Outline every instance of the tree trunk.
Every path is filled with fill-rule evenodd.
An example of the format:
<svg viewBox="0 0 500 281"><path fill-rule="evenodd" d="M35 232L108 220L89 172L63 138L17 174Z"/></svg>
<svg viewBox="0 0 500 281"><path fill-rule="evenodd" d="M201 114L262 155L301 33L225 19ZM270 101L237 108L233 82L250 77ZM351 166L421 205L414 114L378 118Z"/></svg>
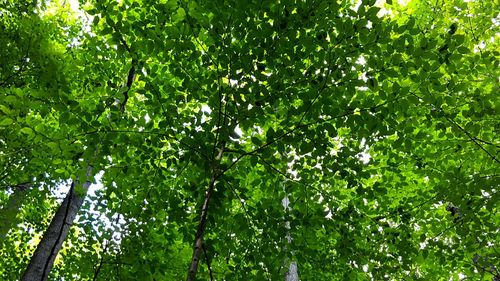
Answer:
<svg viewBox="0 0 500 281"><path fill-rule="evenodd" d="M81 185L81 189L74 187L78 185L78 181L72 183L70 190L54 216L42 239L38 245L27 268L22 277L21 281L43 281L47 280L50 271L53 265L55 259L60 249L79 210L82 205L91 182L87 180L84 184ZM92 175L92 168L90 165L87 169L87 179Z"/></svg>
<svg viewBox="0 0 500 281"><path fill-rule="evenodd" d="M197 230L192 258L187 277L186 281L192 281L196 280L197 269L203 247L203 237L206 226L206 222L208 213L209 202L214 189L215 184L218 177L220 161L224 152L225 147L225 143L223 142L220 150L214 161L212 169L212 175L207 192L205 194L205 199L202 207L199 225Z"/></svg>
<svg viewBox="0 0 500 281"><path fill-rule="evenodd" d="M288 269L285 273L285 281L299 281L298 273L297 268L297 263L294 261L289 261L288 258L285 260L285 264L289 262ZM283 191L285 192L285 196L282 201L282 204L285 210L285 213L288 213L291 209L288 194L286 191L286 182L283 186ZM286 239L288 244L291 244L292 240L291 233L290 234L291 225L289 221L285 221L286 235ZM284 251L287 252L288 250L286 246L285 245Z"/></svg>
<svg viewBox="0 0 500 281"><path fill-rule="evenodd" d="M32 185L31 183L22 183L24 184L19 184L15 186L10 186L13 190L13 194L10 196L8 201L4 208L0 212L0 243L4 239L10 229L15 225L17 221L16 217L23 202L26 197L28 190Z"/></svg>
<svg viewBox="0 0 500 281"><path fill-rule="evenodd" d="M215 185L215 177L212 177L210 182L208 191L206 192L205 199L203 204L200 222L198 228L195 239L195 243L193 252L192 259L188 272L187 281L192 281L196 280L196 274L199 261L203 247L203 237L206 226L206 222L207 218L209 202Z"/></svg>
<svg viewBox="0 0 500 281"><path fill-rule="evenodd" d="M297 269L297 265L296 262L291 262L288 270L285 274L285 281L299 281Z"/></svg>

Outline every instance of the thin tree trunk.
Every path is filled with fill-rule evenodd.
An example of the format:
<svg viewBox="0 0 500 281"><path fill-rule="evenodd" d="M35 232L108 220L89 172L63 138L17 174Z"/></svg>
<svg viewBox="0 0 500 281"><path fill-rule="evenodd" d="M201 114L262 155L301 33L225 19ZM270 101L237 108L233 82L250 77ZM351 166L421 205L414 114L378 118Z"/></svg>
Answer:
<svg viewBox="0 0 500 281"><path fill-rule="evenodd" d="M296 262L291 262L288 270L285 274L285 281L299 281L297 269L297 265Z"/></svg>
<svg viewBox="0 0 500 281"><path fill-rule="evenodd" d="M203 237L206 226L206 222L207 218L209 202L215 185L215 176L212 176L209 186L207 193L206 191L205 199L203 204L200 222L198 228L195 239L194 252L193 250L192 260L188 272L187 281L192 281L196 280L196 274L198 265L202 250L203 242Z"/></svg>
<svg viewBox="0 0 500 281"><path fill-rule="evenodd" d="M202 207L200 220L196 234L194 247L191 264L189 268L187 277L186 281L192 281L196 280L197 269L203 248L203 237L206 226L207 217L210 198L211 198L219 171L218 167L224 151L225 147L225 143L223 143L215 160L212 169L212 176L209 185L208 189L205 195L205 199Z"/></svg>
<svg viewBox="0 0 500 281"><path fill-rule="evenodd" d="M79 210L82 205L91 182L87 180L86 182L81 185L81 189L75 188L78 184L78 182L73 182L67 195L54 216L42 239L39 243L25 272L21 280L24 281L46 281L58 253L61 248L63 243L67 236L70 228ZM87 179L92 175L92 168L90 165L87 169Z"/></svg>
<svg viewBox="0 0 500 281"><path fill-rule="evenodd" d="M13 189L13 194L10 196L8 201L4 208L0 212L0 243L2 239L3 240L11 228L15 225L17 221L16 216L19 211L28 192L28 189L33 185L30 183L22 183L24 184L19 184L15 186L11 186L11 189Z"/></svg>
<svg viewBox="0 0 500 281"><path fill-rule="evenodd" d="M288 265L288 269L285 273L285 281L299 281L298 273L297 268L297 264L295 261L291 261L287 258L285 262L285 263L289 263ZM285 210L285 213L287 213L291 210L290 203L288 195L289 195L286 191L286 182L283 186L283 191L285 192L285 196L282 201L282 204ZM285 221L286 235L286 239L288 244L291 244L292 240L291 234L290 232L291 226L290 221ZM284 251L288 251L286 245Z"/></svg>

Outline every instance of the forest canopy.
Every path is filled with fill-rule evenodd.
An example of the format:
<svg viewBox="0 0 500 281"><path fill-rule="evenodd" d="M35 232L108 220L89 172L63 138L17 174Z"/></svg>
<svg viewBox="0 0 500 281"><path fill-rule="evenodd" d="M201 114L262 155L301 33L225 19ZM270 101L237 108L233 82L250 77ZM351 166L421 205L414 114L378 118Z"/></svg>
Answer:
<svg viewBox="0 0 500 281"><path fill-rule="evenodd" d="M156 1L134 0L0 0L0 279L31 281L60 280L281 280L500 280L500 220L499 205L500 167L499 6L497 1L427 0L164 0Z"/></svg>

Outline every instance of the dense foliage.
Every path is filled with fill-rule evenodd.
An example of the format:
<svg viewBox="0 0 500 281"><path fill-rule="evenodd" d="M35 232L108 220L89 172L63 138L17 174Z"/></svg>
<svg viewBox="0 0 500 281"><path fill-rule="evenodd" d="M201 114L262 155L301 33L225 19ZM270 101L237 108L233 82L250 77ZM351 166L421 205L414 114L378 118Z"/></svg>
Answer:
<svg viewBox="0 0 500 281"><path fill-rule="evenodd" d="M66 191L87 198L59 252L49 275L49 280L176 280L195 277L200 280L283 280L291 262L297 263L300 280L500 280L499 246L500 126L498 6L494 1L360 1L282 0L278 1L102 0L81 1L78 10L65 1L0 1L0 280L20 280L35 250L60 205ZM98 183L87 190L79 184L96 176Z"/></svg>

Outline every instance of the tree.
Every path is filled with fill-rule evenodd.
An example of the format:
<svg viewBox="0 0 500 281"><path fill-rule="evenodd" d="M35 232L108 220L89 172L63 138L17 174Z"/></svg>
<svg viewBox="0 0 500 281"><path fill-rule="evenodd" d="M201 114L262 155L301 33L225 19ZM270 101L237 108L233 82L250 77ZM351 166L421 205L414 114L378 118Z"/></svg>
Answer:
<svg viewBox="0 0 500 281"><path fill-rule="evenodd" d="M376 4L372 1L201 1L126 1L89 1L81 6L90 20L77 19L58 2L32 6L32 21L52 28L34 33L50 47L42 50L62 50L48 57L7 50L33 62L28 75L19 75L20 66L2 68L2 144L1 160L7 175L21 167L26 179L43 190L29 193L15 220L22 222L8 232L2 250L2 278L18 279L28 264L36 263L37 252L55 263L48 279L121 280L141 278L148 280L280 280L298 274L301 280L368 280L498 278L497 213L500 144L495 133L498 129L498 40L493 2L470 3L413 1L405 6L395 3ZM62 181L80 181L95 175L85 173L89 167L102 172L102 187L84 199L89 183L78 194L78 206L72 209L76 227L64 227L62 214L74 194L72 188L49 224L41 219L57 207L50 194ZM2 24L27 31L31 29L13 3L6 10L18 17L2 18ZM44 232L58 238L57 245L61 252L44 250L46 233L32 259L29 255ZM45 61L60 75L54 80L37 70ZM16 95L34 106L28 110L8 97ZM3 181L6 187L26 181L19 176ZM31 40L25 38L19 46L31 46ZM34 201L46 206L38 210L33 209ZM35 231L22 232L31 225ZM6 192L1 202L9 200Z"/></svg>
<svg viewBox="0 0 500 281"><path fill-rule="evenodd" d="M46 280L49 274L58 253L62 245L68 234L70 228L84 200L86 192L90 185L90 181L86 181L78 191L78 182L73 182L69 191L68 194L55 214L43 237L39 243L28 266L21 279L26 281L37 280ZM89 167L87 176L91 176L93 168Z"/></svg>

